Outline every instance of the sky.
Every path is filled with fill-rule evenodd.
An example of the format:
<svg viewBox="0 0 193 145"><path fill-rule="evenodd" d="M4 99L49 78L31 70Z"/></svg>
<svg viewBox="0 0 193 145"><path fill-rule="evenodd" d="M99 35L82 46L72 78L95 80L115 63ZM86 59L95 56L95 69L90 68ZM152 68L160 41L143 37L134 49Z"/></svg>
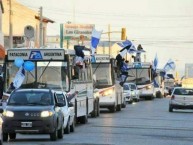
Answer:
<svg viewBox="0 0 193 145"><path fill-rule="evenodd" d="M95 24L95 28L104 32L108 32L108 25L112 26L110 27L111 31L119 31L125 26L127 33L127 38L133 41L135 45L141 44L146 52L146 56L148 61L152 61L157 53L158 58L159 60L158 67L162 68L166 62L170 59L174 60L176 64L176 69L182 77L185 69L185 63L193 63L193 0L17 0L28 7L37 11L38 12L40 6L44 7L43 8L43 16L48 17L56 22L53 24L48 24L48 28L47 35L59 35L59 24L64 23L70 22L80 24ZM120 34L114 33L116 34L112 34L112 40L120 41ZM107 40L107 35L102 35L101 40Z"/></svg>

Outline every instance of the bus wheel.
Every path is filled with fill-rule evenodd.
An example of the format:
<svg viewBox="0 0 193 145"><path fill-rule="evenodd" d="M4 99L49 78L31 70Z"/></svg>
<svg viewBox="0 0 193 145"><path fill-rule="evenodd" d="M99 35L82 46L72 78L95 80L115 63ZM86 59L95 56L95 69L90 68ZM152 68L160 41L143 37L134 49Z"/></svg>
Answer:
<svg viewBox="0 0 193 145"><path fill-rule="evenodd" d="M80 123L82 124L86 124L88 122L88 118L86 114L85 116L80 117Z"/></svg>
<svg viewBox="0 0 193 145"><path fill-rule="evenodd" d="M120 104L118 105L117 106L117 111L121 111L121 104Z"/></svg>
<svg viewBox="0 0 193 145"><path fill-rule="evenodd" d="M114 113L116 111L116 107L114 106L110 107L109 108L110 112Z"/></svg>

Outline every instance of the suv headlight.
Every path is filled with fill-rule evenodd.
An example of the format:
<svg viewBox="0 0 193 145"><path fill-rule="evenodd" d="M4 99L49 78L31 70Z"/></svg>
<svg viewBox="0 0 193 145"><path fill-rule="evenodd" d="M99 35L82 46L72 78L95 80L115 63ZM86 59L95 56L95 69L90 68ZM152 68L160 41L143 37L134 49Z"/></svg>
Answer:
<svg viewBox="0 0 193 145"><path fill-rule="evenodd" d="M6 110L8 111L4 111L3 114L4 116L9 117L14 117L14 112L10 111Z"/></svg>
<svg viewBox="0 0 193 145"><path fill-rule="evenodd" d="M41 113L41 117L48 117L53 115L53 112L51 111L42 111Z"/></svg>

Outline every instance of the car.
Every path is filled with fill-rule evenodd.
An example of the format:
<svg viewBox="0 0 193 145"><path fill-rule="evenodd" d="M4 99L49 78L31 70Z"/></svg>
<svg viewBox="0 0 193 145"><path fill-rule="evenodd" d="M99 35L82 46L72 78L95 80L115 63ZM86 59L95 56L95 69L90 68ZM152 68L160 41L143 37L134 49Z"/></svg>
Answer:
<svg viewBox="0 0 193 145"><path fill-rule="evenodd" d="M134 101L138 102L140 100L139 97L139 90L137 90L137 88L136 84L132 83L124 83L123 87L123 91L124 97L125 97L127 102L132 103Z"/></svg>
<svg viewBox="0 0 193 145"><path fill-rule="evenodd" d="M9 98L8 99L7 104L3 112L2 119L3 117L3 124L2 128L3 132L3 141L7 141L9 136L9 139L16 139L16 134L19 133L30 133L45 134L49 134L50 136L50 140L54 141L58 138L63 138L63 127L64 117L62 112L62 108L64 104L57 101L56 93L54 90L48 89L16 89L11 93Z"/></svg>
<svg viewBox="0 0 193 145"><path fill-rule="evenodd" d="M169 102L169 112L173 112L173 109L193 109L193 88L188 88L177 87L173 88L173 90L171 94L171 98Z"/></svg>
<svg viewBox="0 0 193 145"><path fill-rule="evenodd" d="M70 132L74 132L75 128L75 116L74 107L72 103L68 101L68 100L67 96L71 94L66 94L66 93L61 91L57 91L56 93L57 99L57 101L64 104L63 108L62 106L61 109L62 107L62 112L64 117L64 121L63 125L64 131L65 134L69 134Z"/></svg>

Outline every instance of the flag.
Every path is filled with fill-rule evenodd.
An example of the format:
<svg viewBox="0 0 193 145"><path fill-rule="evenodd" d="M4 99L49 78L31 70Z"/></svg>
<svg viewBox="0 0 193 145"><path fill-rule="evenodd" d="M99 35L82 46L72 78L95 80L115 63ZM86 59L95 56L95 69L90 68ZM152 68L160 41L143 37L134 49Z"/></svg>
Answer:
<svg viewBox="0 0 193 145"><path fill-rule="evenodd" d="M158 61L157 52L156 54L153 62L153 66L152 66L155 71L157 69Z"/></svg>
<svg viewBox="0 0 193 145"><path fill-rule="evenodd" d="M158 82L154 79L153 82L154 87L158 88L159 86Z"/></svg>
<svg viewBox="0 0 193 145"><path fill-rule="evenodd" d="M92 32L91 43L92 55L94 55L96 49L99 43L102 32L103 31L98 31L96 30L94 28Z"/></svg>
<svg viewBox="0 0 193 145"><path fill-rule="evenodd" d="M19 88L22 84L25 78L25 71L23 67L24 66L21 66L15 76L14 80L13 80L12 84L15 89Z"/></svg>
<svg viewBox="0 0 193 145"><path fill-rule="evenodd" d="M176 65L175 64L173 60L169 59L167 63L166 63L164 67L164 71L167 72L170 70L175 70Z"/></svg>
<svg viewBox="0 0 193 145"><path fill-rule="evenodd" d="M132 42L128 40L125 41L116 43L123 49L119 50L121 51L119 52L122 57L124 57L124 56L127 52L132 54L132 53L136 52L136 49Z"/></svg>

